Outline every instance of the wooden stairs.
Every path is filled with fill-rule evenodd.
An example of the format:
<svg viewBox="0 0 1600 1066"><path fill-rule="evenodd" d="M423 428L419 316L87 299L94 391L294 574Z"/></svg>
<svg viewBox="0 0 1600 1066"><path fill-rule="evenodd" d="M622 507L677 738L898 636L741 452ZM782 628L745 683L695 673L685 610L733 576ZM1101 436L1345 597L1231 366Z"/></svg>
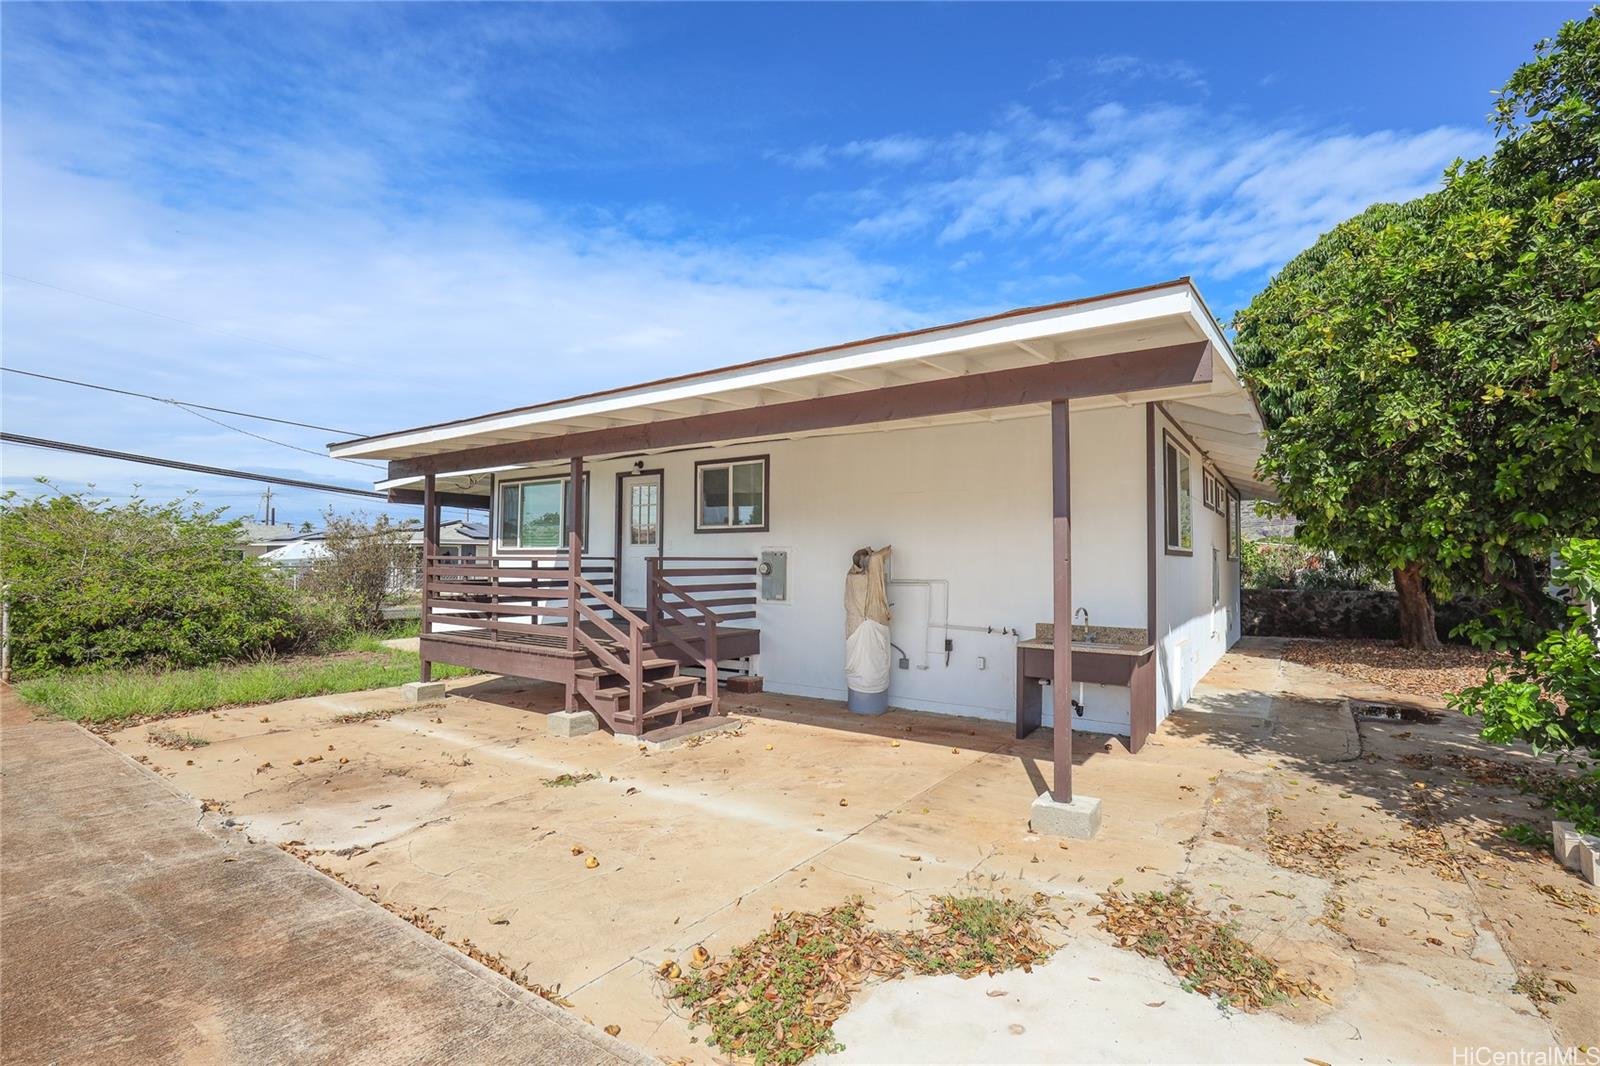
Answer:
<svg viewBox="0 0 1600 1066"><path fill-rule="evenodd" d="M592 665L577 668L574 673L576 694L606 723L613 733L641 735L654 726L680 725L693 718L710 714L714 704L713 697L704 693L702 679L680 673L680 664L675 659L647 658L638 663L642 674L642 707L632 707L629 679L624 675L590 658Z"/></svg>

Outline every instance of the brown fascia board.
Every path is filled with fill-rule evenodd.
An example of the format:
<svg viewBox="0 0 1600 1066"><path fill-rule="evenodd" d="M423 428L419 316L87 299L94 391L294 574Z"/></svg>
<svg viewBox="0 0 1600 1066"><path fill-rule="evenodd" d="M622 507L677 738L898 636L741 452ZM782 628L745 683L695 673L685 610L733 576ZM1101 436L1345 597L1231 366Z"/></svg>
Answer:
<svg viewBox="0 0 1600 1066"><path fill-rule="evenodd" d="M487 490L482 496L443 491L436 493L439 503L443 506L470 509L483 509L489 507L491 498ZM422 505L424 501L424 491L412 489L392 488L387 491L387 502L391 504L412 505Z"/></svg>
<svg viewBox="0 0 1600 1066"><path fill-rule="evenodd" d="M467 425L484 420L531 412L740 371L841 351L991 323L999 321L1157 291L1183 285L1199 296L1188 275L1169 281L1059 302L1015 309L990 315L774 356L622 386L472 416L328 443L329 448L379 441L392 437L430 430Z"/></svg>
<svg viewBox="0 0 1600 1066"><path fill-rule="evenodd" d="M1212 382L1214 354L1208 341L1197 342L879 388L852 393L518 441L390 461L387 476L394 479L483 467L522 465L586 456L590 457L830 428L896 421L947 414L1207 383Z"/></svg>

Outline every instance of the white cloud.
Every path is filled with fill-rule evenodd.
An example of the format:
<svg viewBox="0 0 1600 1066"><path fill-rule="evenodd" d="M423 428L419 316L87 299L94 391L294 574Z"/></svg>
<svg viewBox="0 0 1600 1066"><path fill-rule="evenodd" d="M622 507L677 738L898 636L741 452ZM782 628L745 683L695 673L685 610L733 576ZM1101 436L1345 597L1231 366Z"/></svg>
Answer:
<svg viewBox="0 0 1600 1066"><path fill-rule="evenodd" d="M622 227L579 227L522 203L477 199L435 203L424 213L392 208L373 179L352 174L339 202L319 202L320 173L271 204L167 204L122 179L81 174L33 150L22 123L8 133L4 174L6 271L209 328L185 324L9 278L2 279L4 360L13 366L368 433L431 422L897 329L926 321L889 298L898 276L829 241L773 247L650 237ZM377 472L287 451L207 424L175 408L3 375L4 422L14 432L325 481L370 484ZM3 456L6 487L18 487L35 473L118 491L138 480L159 496L197 479L98 460L7 447ZM316 449L334 435L224 418L249 429ZM251 501L260 490L247 485L204 482L208 498ZM306 518L320 505L300 494L284 493Z"/></svg>
<svg viewBox="0 0 1600 1066"><path fill-rule="evenodd" d="M914 136L902 133L878 138L851 141L837 146L811 145L794 152L768 152L769 158L801 170L823 169L838 160L854 160L881 166L904 166L924 161L937 143L934 139Z"/></svg>
<svg viewBox="0 0 1600 1066"><path fill-rule="evenodd" d="M1030 84L1030 91L1068 80L1076 83L1107 82L1124 85L1140 82L1172 82L1200 93L1207 89L1207 82L1201 69L1186 60L1162 60L1129 54L1103 54L1069 61L1053 60L1047 64L1045 72Z"/></svg>
<svg viewBox="0 0 1600 1066"><path fill-rule="evenodd" d="M1191 273L1225 279L1276 268L1333 225L1378 201L1408 199L1437 187L1442 170L1453 159L1485 152L1491 142L1486 132L1451 127L1357 132L1300 127L1272 128L1191 105L1136 108L1108 102L1079 117L1042 114L1026 108L1011 107L988 129L957 134L926 148L912 179L891 190L876 182L855 202L863 208L852 221L852 232L867 239L934 239L940 243L1054 241L1061 256L1098 257L1141 266L1156 274Z"/></svg>

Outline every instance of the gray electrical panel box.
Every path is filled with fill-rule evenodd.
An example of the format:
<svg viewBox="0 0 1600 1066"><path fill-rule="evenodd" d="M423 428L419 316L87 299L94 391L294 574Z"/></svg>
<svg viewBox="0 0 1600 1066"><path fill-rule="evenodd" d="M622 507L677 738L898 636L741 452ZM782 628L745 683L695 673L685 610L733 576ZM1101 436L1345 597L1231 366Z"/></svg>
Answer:
<svg viewBox="0 0 1600 1066"><path fill-rule="evenodd" d="M787 587L788 551L784 549L763 549L760 553L758 568L760 580L760 600L767 602L783 603L788 601Z"/></svg>

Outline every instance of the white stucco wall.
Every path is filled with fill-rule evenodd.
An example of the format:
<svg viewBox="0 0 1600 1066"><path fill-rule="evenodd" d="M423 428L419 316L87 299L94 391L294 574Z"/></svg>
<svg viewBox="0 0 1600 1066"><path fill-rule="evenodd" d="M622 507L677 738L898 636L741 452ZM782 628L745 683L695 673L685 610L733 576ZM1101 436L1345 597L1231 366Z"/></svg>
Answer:
<svg viewBox="0 0 1600 1066"><path fill-rule="evenodd" d="M1157 613L1158 656L1157 695L1158 721L1188 701L1194 685L1239 637L1240 560L1227 558L1227 517L1203 506L1203 458L1186 440L1178 428L1158 410L1156 421L1157 467L1158 592ZM1194 547L1192 556L1169 554L1165 551L1164 450L1161 446L1164 429L1189 453ZM1213 612L1212 559L1214 548L1221 571L1221 607Z"/></svg>
<svg viewBox="0 0 1600 1066"><path fill-rule="evenodd" d="M855 548L893 544L892 580L933 580L936 610L948 586L948 624L965 628L927 630L930 588L893 584L893 639L911 658L912 670L891 670L890 700L894 706L1010 721L1014 716L1016 636L998 632L1009 628L1031 638L1035 623L1051 620L1050 423L1044 417L691 450L647 457L645 466L662 469L666 555L750 555L772 546L789 550L790 603L758 607L763 649L757 667L770 691L843 700L843 578ZM1073 596L1095 625L1144 627L1146 606L1145 412L1135 406L1072 415ZM694 533L694 462L760 453L771 456L770 532ZM1209 556L1197 549L1213 518L1222 519L1201 508L1196 497L1197 553L1186 567L1158 554L1161 571L1187 591L1168 590L1162 601L1165 618L1187 617L1198 594L1209 604ZM632 469L632 459L590 463L590 550L607 556L614 552L617 472ZM1080 696L1088 709L1077 727L1127 733L1127 688L1087 685ZM500 474L502 480L561 471L546 468ZM946 635L954 642L947 666L941 644Z"/></svg>

